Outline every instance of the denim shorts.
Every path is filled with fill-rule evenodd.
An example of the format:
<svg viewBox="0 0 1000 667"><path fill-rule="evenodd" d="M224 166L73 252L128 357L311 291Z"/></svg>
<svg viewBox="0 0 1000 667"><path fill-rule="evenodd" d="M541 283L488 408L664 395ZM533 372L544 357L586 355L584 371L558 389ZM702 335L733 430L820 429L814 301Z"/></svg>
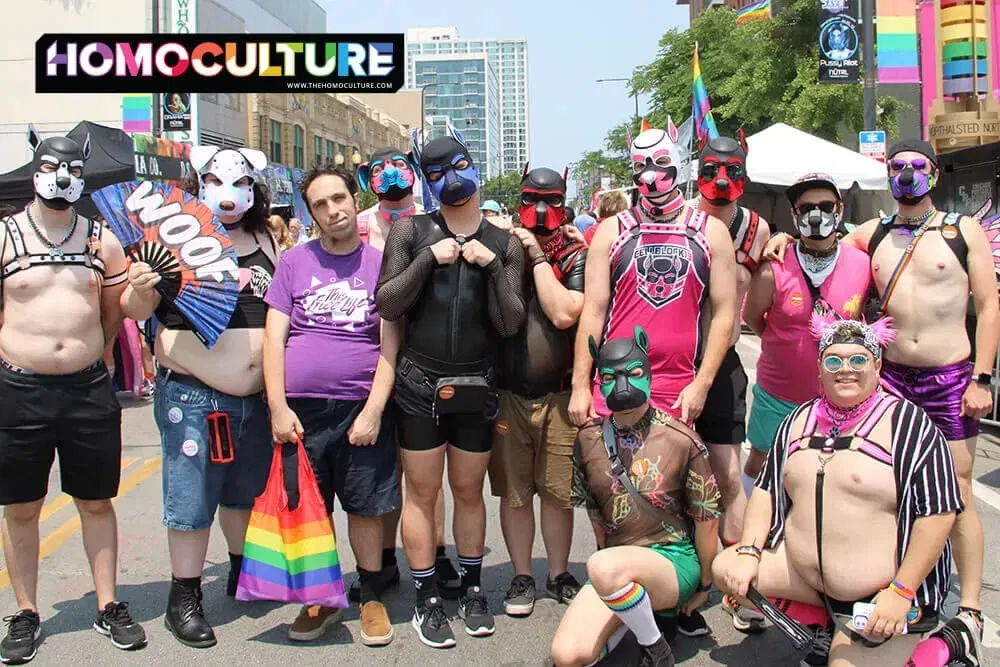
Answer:
<svg viewBox="0 0 1000 667"><path fill-rule="evenodd" d="M160 432L162 453L163 525L168 528L186 531L204 530L212 526L217 506L230 509L249 510L266 485L273 454L273 445L268 408L261 394L240 398L219 392L190 377L172 374L168 377L161 373L156 378L154 418ZM224 464L211 462L209 457L207 416L215 410L228 413L234 453L234 461Z"/></svg>

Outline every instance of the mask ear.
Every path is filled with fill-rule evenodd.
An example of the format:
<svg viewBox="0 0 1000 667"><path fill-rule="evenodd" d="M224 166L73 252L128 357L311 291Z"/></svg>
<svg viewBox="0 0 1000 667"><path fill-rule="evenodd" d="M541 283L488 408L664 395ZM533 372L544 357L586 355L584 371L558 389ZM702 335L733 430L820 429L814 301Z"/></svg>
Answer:
<svg viewBox="0 0 1000 667"><path fill-rule="evenodd" d="M697 146L697 152L702 153L708 144L709 140L707 134L698 139Z"/></svg>
<svg viewBox="0 0 1000 667"><path fill-rule="evenodd" d="M208 165L211 160L220 149L216 146L204 145L197 145L191 147L189 160L193 168L200 174L203 168Z"/></svg>
<svg viewBox="0 0 1000 667"><path fill-rule="evenodd" d="M89 160L91 155L91 141L89 133L86 136L82 150L83 152L83 157L85 162Z"/></svg>
<svg viewBox="0 0 1000 667"><path fill-rule="evenodd" d="M627 150L631 155L632 149L633 140L629 126L626 124L625 129Z"/></svg>
<svg viewBox="0 0 1000 667"><path fill-rule="evenodd" d="M634 330L634 339L636 343L644 353L648 353L648 336L642 327L636 326Z"/></svg>
<svg viewBox="0 0 1000 667"><path fill-rule="evenodd" d="M564 186L568 187L568 166L564 168L563 177Z"/></svg>
<svg viewBox="0 0 1000 667"><path fill-rule="evenodd" d="M597 344L595 339L592 335L588 337L588 345L591 356L594 361L597 361L599 356L599 352Z"/></svg>
<svg viewBox="0 0 1000 667"><path fill-rule="evenodd" d="M668 115L667 134L671 141L675 144L678 142L679 136L679 132L677 128L674 124L671 118Z"/></svg>
<svg viewBox="0 0 1000 667"><path fill-rule="evenodd" d="M29 124L28 131L28 135L29 144L33 152L36 151L42 140L40 135L37 129L33 124Z"/></svg>
<svg viewBox="0 0 1000 667"><path fill-rule="evenodd" d="M529 172L529 168L530 162L529 160L528 162L526 162L523 169L522 178L522 183L524 180L527 176Z"/></svg>
<svg viewBox="0 0 1000 667"><path fill-rule="evenodd" d="M369 191L370 179L369 180L370 172L370 163L367 162L359 165L357 172L357 179L362 191L367 192Z"/></svg>
<svg viewBox="0 0 1000 667"><path fill-rule="evenodd" d="M745 137L745 133L742 127L738 131L738 141L744 152L748 157L749 153L749 149L748 144Z"/></svg>
<svg viewBox="0 0 1000 667"><path fill-rule="evenodd" d="M239 152L248 162L254 170L263 170L267 165L267 157L263 152L255 149L241 148L240 147Z"/></svg>
<svg viewBox="0 0 1000 667"><path fill-rule="evenodd" d="M418 165L416 160L412 151L408 151L410 152L405 153L405 158L406 157L411 169L414 171L418 171Z"/></svg>
<svg viewBox="0 0 1000 667"><path fill-rule="evenodd" d="M643 118L641 122L640 129L640 134L648 130L653 129L652 125L644 118Z"/></svg>

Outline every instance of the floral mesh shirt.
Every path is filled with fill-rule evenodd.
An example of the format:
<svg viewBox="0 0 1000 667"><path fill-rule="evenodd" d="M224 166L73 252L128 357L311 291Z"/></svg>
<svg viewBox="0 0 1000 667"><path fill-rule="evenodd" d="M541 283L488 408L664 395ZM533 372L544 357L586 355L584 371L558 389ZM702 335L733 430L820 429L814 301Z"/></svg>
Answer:
<svg viewBox="0 0 1000 667"><path fill-rule="evenodd" d="M581 429L575 445L574 460L573 504L587 508L592 519L605 527L606 546L670 544L693 539L694 521L711 521L721 515L721 494L709 463L708 451L695 432L660 410L653 409L651 416L643 419L635 428L617 431L618 455L634 486L648 502L668 513L670 521L662 521L637 506L621 483L612 475L610 462L603 441L601 423Z"/></svg>

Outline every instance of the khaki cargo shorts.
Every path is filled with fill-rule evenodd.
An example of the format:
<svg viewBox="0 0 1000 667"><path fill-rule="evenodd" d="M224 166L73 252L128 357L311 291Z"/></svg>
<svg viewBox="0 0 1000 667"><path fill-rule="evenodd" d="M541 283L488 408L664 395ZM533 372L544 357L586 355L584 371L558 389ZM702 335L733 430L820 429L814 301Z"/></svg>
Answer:
<svg viewBox="0 0 1000 667"><path fill-rule="evenodd" d="M534 399L523 398L503 390L500 394L500 412L494 424L493 447L489 475L492 494L505 499L512 507L522 507L531 503L534 493L561 508L571 509L570 495L573 473L573 451L578 429L570 420L568 410L571 392L567 391Z"/></svg>

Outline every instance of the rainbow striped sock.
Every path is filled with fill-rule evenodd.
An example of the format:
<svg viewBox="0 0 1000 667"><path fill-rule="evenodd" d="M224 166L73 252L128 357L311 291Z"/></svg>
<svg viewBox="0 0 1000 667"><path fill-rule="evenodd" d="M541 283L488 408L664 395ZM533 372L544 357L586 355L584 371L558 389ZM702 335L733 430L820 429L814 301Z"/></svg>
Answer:
<svg viewBox="0 0 1000 667"><path fill-rule="evenodd" d="M632 631L640 645L649 646L657 642L662 636L656 624L649 598L644 587L636 582L632 582L621 589L601 598L604 603Z"/></svg>

